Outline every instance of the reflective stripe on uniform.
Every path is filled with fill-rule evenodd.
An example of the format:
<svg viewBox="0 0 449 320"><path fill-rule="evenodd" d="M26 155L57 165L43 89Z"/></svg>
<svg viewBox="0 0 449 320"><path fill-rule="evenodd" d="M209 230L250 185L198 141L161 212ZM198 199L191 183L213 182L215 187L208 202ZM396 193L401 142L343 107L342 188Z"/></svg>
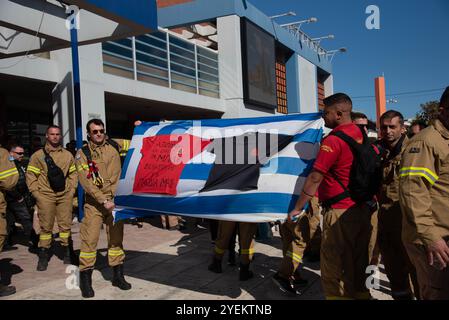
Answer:
<svg viewBox="0 0 449 320"><path fill-rule="evenodd" d="M39 235L39 239L43 241L45 240L49 240L52 239L52 235L51 233L45 234L46 233L42 233Z"/></svg>
<svg viewBox="0 0 449 320"><path fill-rule="evenodd" d="M71 167L70 165L69 172L70 173L74 173L72 172L76 171L76 167L77 166L73 165Z"/></svg>
<svg viewBox="0 0 449 320"><path fill-rule="evenodd" d="M84 258L87 259L92 258L96 258L97 253L96 251L90 252L85 252L81 251L80 254L80 258Z"/></svg>
<svg viewBox="0 0 449 320"><path fill-rule="evenodd" d="M65 238L63 239L69 238L70 234L70 232L60 232L59 235L60 238Z"/></svg>
<svg viewBox="0 0 449 320"><path fill-rule="evenodd" d="M220 254L218 255L224 254L225 250L222 249L216 246L215 247L215 253Z"/></svg>
<svg viewBox="0 0 449 320"><path fill-rule="evenodd" d="M27 170L28 171L30 171L36 174L36 175L40 175L41 171L40 169L31 165L28 165Z"/></svg>
<svg viewBox="0 0 449 320"><path fill-rule="evenodd" d="M4 179L8 177L13 175L18 174L17 168L16 167L0 172L0 179Z"/></svg>
<svg viewBox="0 0 449 320"><path fill-rule="evenodd" d="M290 251L287 251L286 254L286 256L290 257L295 261L299 263L303 262L302 261L302 257L301 256Z"/></svg>
<svg viewBox="0 0 449 320"><path fill-rule="evenodd" d="M78 167L78 171L87 170L89 169L89 166L86 164L81 164L76 167Z"/></svg>
<svg viewBox="0 0 449 320"><path fill-rule="evenodd" d="M241 249L240 252L242 254L248 254L246 255L254 254L255 252L255 250L251 248L252 249Z"/></svg>
<svg viewBox="0 0 449 320"><path fill-rule="evenodd" d="M423 167L404 167L400 169L400 177L411 176L419 176L423 177L427 180L433 185L439 178L435 173L427 168Z"/></svg>
<svg viewBox="0 0 449 320"><path fill-rule="evenodd" d="M129 150L130 142L131 141L125 140L124 141L123 146L123 150L126 151L128 151Z"/></svg>
<svg viewBox="0 0 449 320"><path fill-rule="evenodd" d="M124 255L124 251L121 249L109 249L108 252L108 256L119 256Z"/></svg>

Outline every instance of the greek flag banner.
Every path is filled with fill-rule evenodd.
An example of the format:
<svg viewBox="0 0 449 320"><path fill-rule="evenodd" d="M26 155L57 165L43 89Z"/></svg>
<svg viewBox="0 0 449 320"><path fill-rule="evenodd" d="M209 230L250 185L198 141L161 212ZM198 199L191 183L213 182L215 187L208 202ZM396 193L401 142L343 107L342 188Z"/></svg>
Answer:
<svg viewBox="0 0 449 320"><path fill-rule="evenodd" d="M324 122L318 113L238 119L216 119L164 122L145 122L135 128L133 137L123 167L115 199L116 209L114 213L116 220L162 214L245 222L267 222L285 219L289 211L293 208L318 152L323 130Z"/></svg>

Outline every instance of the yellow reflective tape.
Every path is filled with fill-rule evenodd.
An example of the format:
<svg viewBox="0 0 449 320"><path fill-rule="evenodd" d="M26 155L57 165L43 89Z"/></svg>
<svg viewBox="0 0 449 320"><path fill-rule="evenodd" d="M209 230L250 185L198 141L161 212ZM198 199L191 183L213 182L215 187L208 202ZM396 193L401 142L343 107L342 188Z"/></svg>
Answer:
<svg viewBox="0 0 449 320"><path fill-rule="evenodd" d="M29 170L38 174L40 174L41 170L38 168L31 165L28 165L27 170Z"/></svg>
<svg viewBox="0 0 449 320"><path fill-rule="evenodd" d="M294 253L290 251L287 251L286 256L290 257L295 261L299 263L303 262L302 261L302 257L301 256Z"/></svg>
<svg viewBox="0 0 449 320"><path fill-rule="evenodd" d="M79 165L78 166L78 171L87 170L89 169L89 166L86 164L81 164Z"/></svg>
<svg viewBox="0 0 449 320"><path fill-rule="evenodd" d="M431 175L435 180L438 180L439 178L434 172L429 169L425 167L404 167L400 169L400 173L404 171L424 171Z"/></svg>
<svg viewBox="0 0 449 320"><path fill-rule="evenodd" d="M122 156L126 156L128 154L125 152L123 152L118 155Z"/></svg>
<svg viewBox="0 0 449 320"><path fill-rule="evenodd" d="M59 235L60 238L65 238L63 239L68 238L69 238L70 234L70 232L60 232Z"/></svg>
<svg viewBox="0 0 449 320"><path fill-rule="evenodd" d="M6 175L11 173L13 172L17 172L17 168L16 167L0 172L0 176Z"/></svg>
<svg viewBox="0 0 449 320"><path fill-rule="evenodd" d="M80 252L80 258L96 258L97 252L95 251L93 252Z"/></svg>
<svg viewBox="0 0 449 320"><path fill-rule="evenodd" d="M400 177L411 176L420 176L425 178L431 185L435 184L436 181L431 178L426 174L421 172L410 172L406 173L400 174Z"/></svg>
<svg viewBox="0 0 449 320"><path fill-rule="evenodd" d="M52 234L40 234L39 237L40 240L48 240L52 239Z"/></svg>
<svg viewBox="0 0 449 320"><path fill-rule="evenodd" d="M109 249L108 251L108 255L111 256L119 256L124 255L124 251L120 249Z"/></svg>
<svg viewBox="0 0 449 320"><path fill-rule="evenodd" d="M126 151L128 151L129 147L129 142L128 140L124 140L123 146L123 150Z"/></svg>
<svg viewBox="0 0 449 320"><path fill-rule="evenodd" d="M70 166L69 171L69 173L73 173L76 169L76 167L77 166L74 165Z"/></svg>
<svg viewBox="0 0 449 320"><path fill-rule="evenodd" d="M254 254L255 252L255 250L253 249L242 249L240 250L241 254L249 254L247 255L251 254Z"/></svg>
<svg viewBox="0 0 449 320"><path fill-rule="evenodd" d="M17 169L15 172L10 172L12 173L0 175L0 179L4 179L10 176L12 176L18 174L18 173Z"/></svg>
<svg viewBox="0 0 449 320"><path fill-rule="evenodd" d="M215 247L215 252L220 255L223 254L224 254L225 250L222 249L218 247Z"/></svg>

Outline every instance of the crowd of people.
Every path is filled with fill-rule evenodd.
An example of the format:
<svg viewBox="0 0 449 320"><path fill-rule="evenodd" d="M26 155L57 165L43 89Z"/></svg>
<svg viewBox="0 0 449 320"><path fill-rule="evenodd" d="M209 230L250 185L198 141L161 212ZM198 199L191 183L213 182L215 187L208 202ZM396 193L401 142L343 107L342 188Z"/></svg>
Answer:
<svg viewBox="0 0 449 320"><path fill-rule="evenodd" d="M401 112L390 110L381 115L379 138L368 138L368 120L365 115L352 112L352 101L346 94L338 93L324 99L323 117L327 128L333 129L323 140L312 169L306 180L294 208L280 227L283 257L273 280L285 294L299 295L308 282L300 275L300 267L304 260L320 261L322 287L326 299L372 299L366 280L368 266L383 263L391 286L391 294L394 299L449 299L449 214L449 120L449 86L441 97L438 117L427 126L418 122L407 130ZM123 220L114 223L112 213L115 207L114 198L121 171L121 160L129 148L129 140L120 139L112 140L107 137L104 124L100 119L91 119L86 125L88 139L79 151L71 141L65 150L61 145L61 128L52 124L47 128L45 146L35 151L27 164L24 160L24 148L19 144L11 144L8 151L0 147L0 252L14 224L8 223L7 216L20 223L32 249L38 254L37 271L45 271L48 267L49 253L53 239L53 230L56 223L64 253L63 264L79 264L81 295L86 298L93 297L92 274L96 262L98 241L103 224L106 225L109 264L113 271L112 285L124 290L132 289L124 276ZM234 250L237 235L239 239L239 281L246 281L254 276L250 268L255 251L254 240L259 225L252 223L211 220L210 227L215 246L208 270L221 274L224 254L229 249L228 263L236 264ZM85 192L84 217L80 225L80 255L74 253L71 231L74 207L78 182ZM161 220L166 228L173 230L184 228L185 219L163 215ZM15 287L0 285L0 297L15 293ZM33 215L37 214L38 227L33 226Z"/></svg>

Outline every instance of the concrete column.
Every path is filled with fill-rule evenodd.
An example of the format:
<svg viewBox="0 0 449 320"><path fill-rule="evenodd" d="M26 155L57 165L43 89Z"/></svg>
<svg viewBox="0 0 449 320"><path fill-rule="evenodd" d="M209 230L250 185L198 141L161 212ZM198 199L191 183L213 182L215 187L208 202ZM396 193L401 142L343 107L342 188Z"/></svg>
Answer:
<svg viewBox="0 0 449 320"><path fill-rule="evenodd" d="M331 73L326 79L324 82L324 91L325 97L326 97L330 96L334 94L333 83L333 76Z"/></svg>
<svg viewBox="0 0 449 320"><path fill-rule="evenodd" d="M240 17L234 15L217 18L217 29L218 45L219 67L220 98L225 100L225 105L226 111L222 118L236 118L240 116L240 109L244 107L242 59Z"/></svg>
<svg viewBox="0 0 449 320"><path fill-rule="evenodd" d="M81 91L82 123L83 127L88 120L92 118L99 118L106 122L105 111L103 72L101 44L94 44L79 47ZM71 49L65 49L52 52L51 59L58 62L58 72L59 80L57 85L52 92L53 104L53 119L54 123L62 127L63 139L64 144L75 138L75 119L73 97L72 66L71 55ZM86 139L86 135L83 128L83 139Z"/></svg>
<svg viewBox="0 0 449 320"><path fill-rule="evenodd" d="M299 62L299 82L300 102L299 104L301 113L310 113L318 111L317 80L317 70L315 65L303 58L299 56L298 58Z"/></svg>

